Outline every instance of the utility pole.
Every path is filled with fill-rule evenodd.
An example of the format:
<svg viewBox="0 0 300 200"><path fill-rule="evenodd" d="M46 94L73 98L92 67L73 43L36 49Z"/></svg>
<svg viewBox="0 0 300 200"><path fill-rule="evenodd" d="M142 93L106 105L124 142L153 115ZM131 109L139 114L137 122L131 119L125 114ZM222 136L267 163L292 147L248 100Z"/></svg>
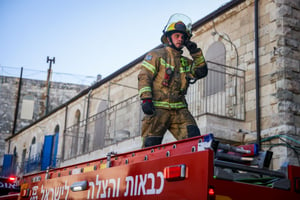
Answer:
<svg viewBox="0 0 300 200"><path fill-rule="evenodd" d="M46 86L47 84L47 89L46 104L46 110L45 114L47 115L49 112L49 104L50 100L49 102L50 86L50 82L52 71L52 63L55 64L55 58L54 56L51 60L48 55L47 57L47 63L49 63L49 67L48 72Z"/></svg>
<svg viewBox="0 0 300 200"><path fill-rule="evenodd" d="M16 109L15 107L14 119L12 133L12 135L14 135L16 131L17 125L18 115L19 109L19 105L21 93L22 84L23 76L23 67L21 67L21 71L20 75L19 84L17 96Z"/></svg>

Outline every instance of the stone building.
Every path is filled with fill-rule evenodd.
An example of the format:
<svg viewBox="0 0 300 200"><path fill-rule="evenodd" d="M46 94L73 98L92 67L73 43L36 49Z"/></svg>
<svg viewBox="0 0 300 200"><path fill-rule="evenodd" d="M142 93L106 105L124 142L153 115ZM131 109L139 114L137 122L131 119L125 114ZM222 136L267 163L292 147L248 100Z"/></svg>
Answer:
<svg viewBox="0 0 300 200"><path fill-rule="evenodd" d="M240 144L252 142L258 142L263 149L274 151L273 157L272 168L277 169L285 162L299 166L300 110L300 65L299 41L300 35L300 2L292 0L233 0L193 24L193 40L201 47L208 63L209 75L191 86L187 95L190 110L196 119L202 133L214 133L215 137L222 141L234 144ZM64 166L102 157L112 151L119 153L141 148L140 130L142 115L137 87L137 77L141 63L145 55L141 56L119 70L86 89L70 100L36 122L6 140L6 153L13 156L12 163L17 173L25 173L36 170L44 170L48 167ZM163 142L168 142L175 139L167 132ZM183 53L188 56L187 52Z"/></svg>
<svg viewBox="0 0 300 200"><path fill-rule="evenodd" d="M21 77L5 76L0 75L0 103L1 107L0 112L0 166L2 166L3 156L5 152L5 139L20 131L20 130L33 123L46 114L47 86L47 81L30 79ZM49 101L48 110L51 111L66 102L88 86L86 85L71 83L55 82L50 82L49 95ZM1 67L2 71L11 71L9 67ZM37 73L41 74L42 72L33 71ZM26 69L23 71L30 71ZM12 75L14 73L8 73Z"/></svg>

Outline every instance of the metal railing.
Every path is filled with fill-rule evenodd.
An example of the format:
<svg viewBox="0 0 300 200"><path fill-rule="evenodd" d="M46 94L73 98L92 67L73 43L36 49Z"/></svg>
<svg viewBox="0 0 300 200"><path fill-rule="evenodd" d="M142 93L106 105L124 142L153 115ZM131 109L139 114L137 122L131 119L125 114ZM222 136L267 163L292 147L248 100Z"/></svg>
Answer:
<svg viewBox="0 0 300 200"><path fill-rule="evenodd" d="M203 79L199 80L194 84L190 86L186 97L189 105L189 109L193 115L193 116L197 117L204 114L210 114L224 117L237 120L244 120L245 116L245 71L243 70L209 61L207 61L209 69L209 72L207 77Z"/></svg>
<svg viewBox="0 0 300 200"><path fill-rule="evenodd" d="M12 174L16 174L17 173L19 175L26 174L34 172L38 172L41 171L42 160L42 156L41 153L39 153L34 155L30 158L25 160L25 161L17 163L12 167L13 172L15 172ZM51 164L47 167L51 169L52 168L60 167L61 158L60 157L56 157L55 160L55 166L53 166L53 163L49 163Z"/></svg>
<svg viewBox="0 0 300 200"><path fill-rule="evenodd" d="M21 166L23 166L23 168L21 170L24 174L39 170L40 170L41 162L41 154L37 154L33 156L27 160L24 161Z"/></svg>

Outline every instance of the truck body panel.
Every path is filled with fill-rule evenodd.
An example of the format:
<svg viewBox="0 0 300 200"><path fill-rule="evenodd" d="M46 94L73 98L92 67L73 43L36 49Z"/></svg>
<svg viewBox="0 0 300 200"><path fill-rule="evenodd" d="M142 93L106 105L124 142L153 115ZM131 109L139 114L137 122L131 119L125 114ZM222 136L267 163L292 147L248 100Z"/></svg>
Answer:
<svg viewBox="0 0 300 200"><path fill-rule="evenodd" d="M259 199L270 199L277 200L286 199L293 200L300 199L299 187L300 181L300 168L295 166L288 166L288 172L286 178L284 174L274 172L275 176L279 174L279 177L271 177L269 185L254 183L253 182L265 181L265 169L261 171L263 179L230 180L221 175L216 174L215 169L217 165L216 157L216 151L211 148L211 141L212 135L206 135L161 145L121 154L109 153L106 158L95 160L61 168L53 169L38 173L25 176L21 179L21 192L19 198L23 200L46 199L128 199L132 200L169 199L217 199L222 200L241 199L246 200ZM282 187L276 188L270 185L275 183L279 183L283 182ZM241 172L244 175L249 172Z"/></svg>

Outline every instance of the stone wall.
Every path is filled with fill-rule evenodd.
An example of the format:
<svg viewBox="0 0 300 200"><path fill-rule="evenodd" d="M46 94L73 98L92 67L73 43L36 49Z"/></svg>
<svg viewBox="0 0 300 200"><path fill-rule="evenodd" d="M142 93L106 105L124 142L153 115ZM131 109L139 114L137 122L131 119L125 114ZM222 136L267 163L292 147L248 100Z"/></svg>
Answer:
<svg viewBox="0 0 300 200"><path fill-rule="evenodd" d="M22 79L22 82L20 94L19 107L16 125L15 132L16 133L25 127L31 124L37 120L45 115L46 98L47 90L47 86L45 81L37 80L26 79ZM13 134L12 133L14 122L19 87L19 83L20 79L15 77L0 76L0 103L1 107L0 112L0 167L3 161L2 155L3 156L5 152L5 139ZM83 85L64 83L55 82L51 82L50 87L50 98L49 111L51 111L69 100L76 95L87 86ZM33 103L33 112L27 110L26 106L30 105L29 108ZM26 100L32 103L26 104Z"/></svg>
<svg viewBox="0 0 300 200"><path fill-rule="evenodd" d="M300 13L300 2L291 0L264 0L259 2L258 14L259 28L259 50L260 113L261 137L266 140L270 137L275 136L285 137L284 141L294 145L300 145L293 140L299 141L300 137L300 119L299 121L300 99L300 40L300 23L299 19ZM256 140L257 132L257 128L256 103L257 99L256 92L255 38L254 29L254 0L248 0L211 21L201 26L194 32L195 38L205 52L209 44L218 40L224 42L227 51L226 64L234 66L238 57L238 67L246 71L245 97L246 97L246 119L243 123L239 123L241 129L246 133L245 142L252 142ZM284 160L291 164L299 164L298 156L293 149L283 145L281 148L277 147L271 147L275 144L282 143L282 140L274 140L262 143L262 147L266 150L270 148L274 152L273 167L278 169ZM217 134L224 139L229 138L234 140L240 137L236 131L230 126L222 126L223 120L207 121L208 127L213 123L214 129L219 126L221 131L217 130ZM234 54L234 46L237 50L238 54Z"/></svg>
<svg viewBox="0 0 300 200"><path fill-rule="evenodd" d="M260 46L259 50L260 56L260 90L261 96L260 101L262 138L267 138L271 136L279 136L282 140L263 143L267 149L273 144L277 144L287 142L293 145L299 145L289 138L300 141L300 111L299 97L300 91L300 40L300 24L299 20L300 12L300 2L291 0L283 0L267 1L260 1L259 20L259 36ZM282 147L271 148L274 153L274 168L279 168L282 163L286 161L292 164L299 164L298 156L292 148L288 148L283 143ZM252 120L251 131L255 132L256 128L254 122L256 122L256 117L253 110L248 110L247 115L247 121ZM254 79L248 81L246 92L250 94ZM254 102L255 95L248 95L248 100Z"/></svg>
<svg viewBox="0 0 300 200"><path fill-rule="evenodd" d="M274 17L269 19L275 21L276 28L274 33L276 40L275 46L269 60L274 61L277 70L271 74L272 83L276 84L276 92L274 95L278 100L277 104L275 104L278 112L270 117L269 123L271 128L278 127L276 130L278 134L283 134L287 137L295 138L299 142L289 141L294 145L299 146L300 140L300 38L300 2L291 0L276 0L274 8ZM280 163L287 161L294 164L299 164L299 157L292 148L286 148L286 149L278 151L277 159L281 161ZM285 125L284 129L281 128Z"/></svg>

